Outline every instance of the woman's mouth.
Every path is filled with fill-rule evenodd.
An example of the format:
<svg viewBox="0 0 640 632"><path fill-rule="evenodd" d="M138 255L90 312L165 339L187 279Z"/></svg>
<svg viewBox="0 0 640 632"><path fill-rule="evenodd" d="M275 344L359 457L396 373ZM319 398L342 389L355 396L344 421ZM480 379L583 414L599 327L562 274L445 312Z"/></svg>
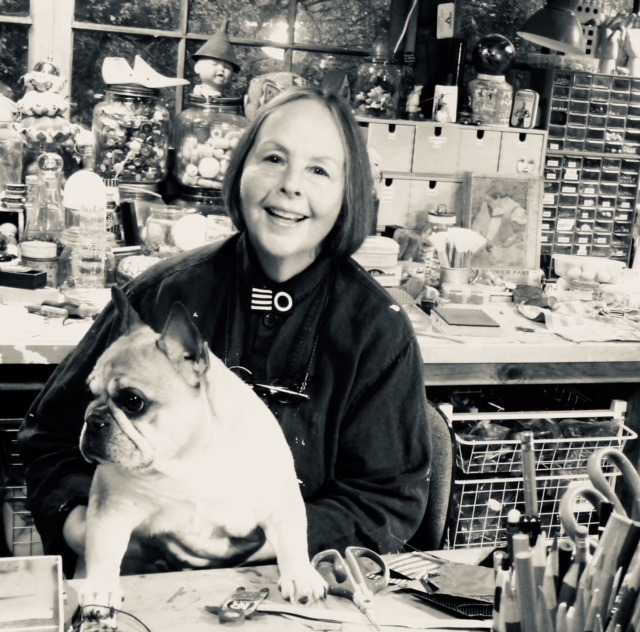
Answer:
<svg viewBox="0 0 640 632"><path fill-rule="evenodd" d="M274 207L265 207L266 212L273 218L277 220L280 224L284 225L288 225L295 224L307 218L299 213L290 212Z"/></svg>

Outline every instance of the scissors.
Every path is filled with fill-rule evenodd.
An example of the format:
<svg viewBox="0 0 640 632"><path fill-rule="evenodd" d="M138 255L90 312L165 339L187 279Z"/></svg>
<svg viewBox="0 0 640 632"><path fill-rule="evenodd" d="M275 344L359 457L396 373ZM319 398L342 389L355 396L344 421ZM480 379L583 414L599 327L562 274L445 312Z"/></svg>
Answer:
<svg viewBox="0 0 640 632"><path fill-rule="evenodd" d="M636 521L640 519L640 476L631 461L619 450L613 447L605 447L597 450L590 455L587 464L587 473L592 484L607 500L613 504L615 512ZM628 515L619 497L615 492L607 479L606 468L602 467L605 459L617 468L620 472L629 492L632 505L630 515ZM608 477L611 478L611 472Z"/></svg>
<svg viewBox="0 0 640 632"><path fill-rule="evenodd" d="M311 562L328 584L328 593L349 599L365 614L370 622L376 629L380 630L375 611L374 595L388 585L390 576L389 569L382 557L368 548L355 546L346 547L344 558L336 549L325 550L315 555ZM378 568L373 577L365 560L371 560Z"/></svg>

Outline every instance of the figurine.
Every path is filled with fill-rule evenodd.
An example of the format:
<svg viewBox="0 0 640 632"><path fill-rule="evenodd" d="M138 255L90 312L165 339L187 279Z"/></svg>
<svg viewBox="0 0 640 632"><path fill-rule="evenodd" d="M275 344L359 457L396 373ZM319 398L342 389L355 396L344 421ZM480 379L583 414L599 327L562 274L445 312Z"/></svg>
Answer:
<svg viewBox="0 0 640 632"><path fill-rule="evenodd" d="M417 84L412 89L408 97L407 96L406 109L407 115L409 120L415 120L423 118L420 105L420 98L423 87L422 85Z"/></svg>
<svg viewBox="0 0 640 632"><path fill-rule="evenodd" d="M194 86L193 95L217 98L223 97L233 79L234 74L240 71L240 66L237 61L232 47L226 35L228 21L224 20L221 29L192 56L196 60L195 71L200 76L201 84Z"/></svg>

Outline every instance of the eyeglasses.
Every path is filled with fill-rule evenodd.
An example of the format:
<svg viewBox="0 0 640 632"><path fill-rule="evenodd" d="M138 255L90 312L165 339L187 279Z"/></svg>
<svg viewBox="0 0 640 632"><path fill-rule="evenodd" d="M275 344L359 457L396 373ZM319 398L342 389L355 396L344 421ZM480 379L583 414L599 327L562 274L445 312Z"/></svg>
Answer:
<svg viewBox="0 0 640 632"><path fill-rule="evenodd" d="M292 404L299 403L303 400L310 400L310 396L303 392L305 391L307 384L306 380L299 386L299 390L293 390L294 386L290 388L282 385L279 379L274 380L272 384L262 384L257 382L252 372L247 368L240 366L233 366L229 369L246 383L253 388L256 393L261 396L267 396L279 403L284 404Z"/></svg>

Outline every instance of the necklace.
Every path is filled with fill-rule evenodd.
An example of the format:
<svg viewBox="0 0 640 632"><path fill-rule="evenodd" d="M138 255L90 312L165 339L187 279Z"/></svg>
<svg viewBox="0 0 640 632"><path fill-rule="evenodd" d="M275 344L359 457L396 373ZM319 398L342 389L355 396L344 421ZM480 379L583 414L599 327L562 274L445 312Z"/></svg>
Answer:
<svg viewBox="0 0 640 632"><path fill-rule="evenodd" d="M308 400L309 396L305 392L309 382L313 362L318 345L320 334L327 309L332 287L334 274L331 270L326 286L323 303L315 331L311 351L307 362L303 379L298 386L295 382L291 389L280 384L281 380L277 379L273 380L271 384L258 383L249 369L241 366L228 367L255 389L259 388L278 402L283 404L298 402L302 399ZM228 366L229 347L232 334L232 301L234 294L234 288L232 284L227 295L225 326L224 365ZM300 355L306 337L303 333L297 341L295 351L291 355L291 366L295 364ZM302 332L309 330L305 325L310 322L316 312L309 308L304 322L301 327Z"/></svg>

